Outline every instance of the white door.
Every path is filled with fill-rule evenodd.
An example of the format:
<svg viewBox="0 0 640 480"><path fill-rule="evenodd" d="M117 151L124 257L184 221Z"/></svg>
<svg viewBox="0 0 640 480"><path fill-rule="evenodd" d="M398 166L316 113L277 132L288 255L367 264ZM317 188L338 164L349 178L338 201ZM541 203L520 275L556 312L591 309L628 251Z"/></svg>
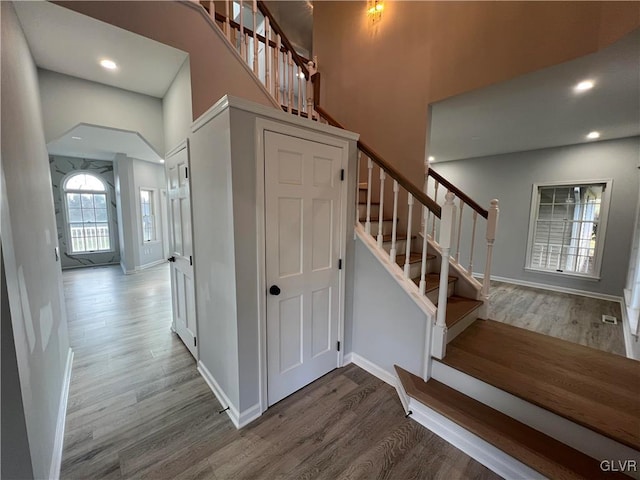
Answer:
<svg viewBox="0 0 640 480"><path fill-rule="evenodd" d="M169 228L171 287L174 328L193 356L197 359L197 334L195 308L191 217L189 167L189 154L188 143L185 147L174 153L165 160L165 168L168 187L167 191L169 206Z"/></svg>
<svg viewBox="0 0 640 480"><path fill-rule="evenodd" d="M267 384L268 404L271 405L337 367L338 358L339 282L341 177L342 152L340 148L285 135L265 131L265 208L267 307Z"/></svg>

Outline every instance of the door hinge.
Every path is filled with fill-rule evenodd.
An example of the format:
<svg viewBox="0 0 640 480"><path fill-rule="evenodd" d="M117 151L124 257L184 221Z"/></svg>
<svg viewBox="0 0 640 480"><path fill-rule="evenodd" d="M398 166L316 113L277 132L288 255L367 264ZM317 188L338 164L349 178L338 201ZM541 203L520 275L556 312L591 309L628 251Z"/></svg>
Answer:
<svg viewBox="0 0 640 480"><path fill-rule="evenodd" d="M188 173L188 167L185 167L185 179L188 179L189 178Z"/></svg>
<svg viewBox="0 0 640 480"><path fill-rule="evenodd" d="M340 180L343 181L344 181L345 174L345 170L343 169L341 169Z"/></svg>
<svg viewBox="0 0 640 480"><path fill-rule="evenodd" d="M338 269L341 270L342 268L342 259L339 259L338 262Z"/></svg>
<svg viewBox="0 0 640 480"><path fill-rule="evenodd" d="M337 350L339 353L341 346L341 342L339 341L337 341Z"/></svg>
<svg viewBox="0 0 640 480"><path fill-rule="evenodd" d="M198 338L194 337L194 347L198 346L197 345L197 339Z"/></svg>
<svg viewBox="0 0 640 480"><path fill-rule="evenodd" d="M188 257L190 258L190 266L194 265L193 264L192 256Z"/></svg>

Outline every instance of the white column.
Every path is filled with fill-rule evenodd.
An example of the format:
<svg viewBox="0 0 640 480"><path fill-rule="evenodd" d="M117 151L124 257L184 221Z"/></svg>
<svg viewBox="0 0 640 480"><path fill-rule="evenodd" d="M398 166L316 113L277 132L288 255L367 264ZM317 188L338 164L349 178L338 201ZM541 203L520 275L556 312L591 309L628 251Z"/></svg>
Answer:
<svg viewBox="0 0 640 480"><path fill-rule="evenodd" d="M496 198L490 201L491 204L488 213L486 233L487 247L487 252L483 283L482 294L486 302L489 296L490 284L491 268L493 247L495 239L498 224L499 212L499 202Z"/></svg>
<svg viewBox="0 0 640 480"><path fill-rule="evenodd" d="M440 229L438 242L441 248L441 265L439 291L437 310L437 326L444 329L446 328L446 311L448 287L449 260L450 254L451 244L455 236L455 228L456 208L454 204L454 193L448 192L445 198L445 203L442 207Z"/></svg>

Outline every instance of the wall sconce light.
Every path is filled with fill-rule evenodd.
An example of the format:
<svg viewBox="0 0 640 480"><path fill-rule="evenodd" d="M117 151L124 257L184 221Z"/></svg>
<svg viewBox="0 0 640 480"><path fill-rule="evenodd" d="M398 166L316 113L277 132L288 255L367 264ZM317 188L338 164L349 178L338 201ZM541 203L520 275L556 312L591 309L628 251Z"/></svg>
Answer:
<svg viewBox="0 0 640 480"><path fill-rule="evenodd" d="M384 4L383 0L367 0L367 15L372 22L375 23L381 19L384 8Z"/></svg>

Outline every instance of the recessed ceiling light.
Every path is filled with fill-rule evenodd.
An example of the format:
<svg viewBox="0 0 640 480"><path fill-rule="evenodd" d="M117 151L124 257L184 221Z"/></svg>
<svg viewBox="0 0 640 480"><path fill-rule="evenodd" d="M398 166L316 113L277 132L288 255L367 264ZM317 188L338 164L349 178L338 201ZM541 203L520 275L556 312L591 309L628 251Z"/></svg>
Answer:
<svg viewBox="0 0 640 480"><path fill-rule="evenodd" d="M113 70L117 69L117 64L113 61L108 59L104 59L100 61L100 65L104 68L109 70Z"/></svg>
<svg viewBox="0 0 640 480"><path fill-rule="evenodd" d="M584 80L575 85L574 90L577 92L583 92L589 90L594 87L594 82L591 80Z"/></svg>
<svg viewBox="0 0 640 480"><path fill-rule="evenodd" d="M164 159L160 159L159 161L160 163L164 163L166 161Z"/></svg>
<svg viewBox="0 0 640 480"><path fill-rule="evenodd" d="M592 131L587 134L587 138L590 139L596 139L600 137L600 133L597 131Z"/></svg>
<svg viewBox="0 0 640 480"><path fill-rule="evenodd" d="M74 136L70 137L74 140L82 140L82 137Z"/></svg>
<svg viewBox="0 0 640 480"><path fill-rule="evenodd" d="M435 157L433 156L429 156L428 158L428 162L429 160L430 162L435 160Z"/></svg>

